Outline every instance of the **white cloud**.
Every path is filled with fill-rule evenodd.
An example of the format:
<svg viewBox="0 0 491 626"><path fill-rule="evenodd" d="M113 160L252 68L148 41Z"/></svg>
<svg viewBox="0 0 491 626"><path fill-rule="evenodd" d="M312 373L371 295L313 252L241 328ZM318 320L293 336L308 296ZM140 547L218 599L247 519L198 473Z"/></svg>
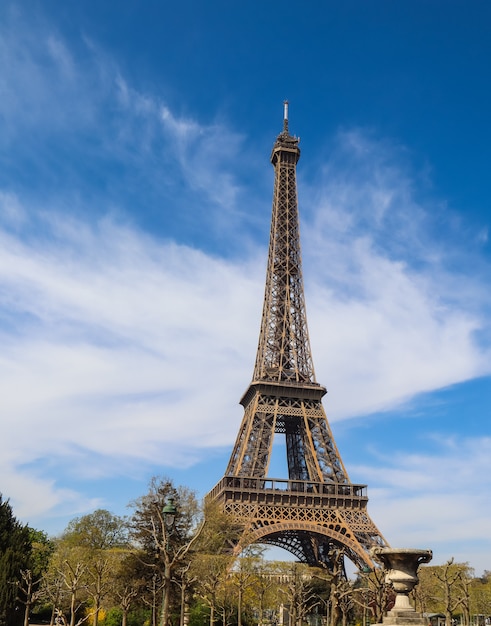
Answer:
<svg viewBox="0 0 491 626"><path fill-rule="evenodd" d="M238 154L240 145L243 139L238 133L233 133L226 127L220 124L214 124L207 126L199 126L196 121L189 119L176 117L166 105L161 108L161 114L164 130L172 141L181 166L182 172L186 179L187 184L192 188L205 193L215 205L228 211L236 210L236 199L239 189L236 177L232 174L229 164L230 157Z"/></svg>
<svg viewBox="0 0 491 626"><path fill-rule="evenodd" d="M447 223L436 235L440 209L431 204L416 201L413 182L401 162L397 149L353 132L341 134L314 192L307 187L305 203L309 206L303 228L303 248L306 272L307 300L317 378L329 388L329 415L333 419L390 408L418 393L443 387L491 372L490 347L476 337L486 329L491 303L483 281L487 281L481 259L469 252L458 224Z"/></svg>
<svg viewBox="0 0 491 626"><path fill-rule="evenodd" d="M0 26L0 113L3 120L0 145L5 151L0 160L15 189L20 167L30 171L29 185L34 190L38 184L47 185L49 180L57 192L57 206L67 196L72 203L86 193L93 194L98 185L97 197L118 208L125 202L129 191L144 204L147 191L157 189L162 211L187 212L190 202L201 202L202 220L209 213L214 214L213 228L218 230L237 213L237 198L242 188L232 170L233 159L243 140L241 135L216 120L205 122L178 115L156 93L146 93L129 84L118 64L88 37L69 43L40 17L35 27L23 20L22 13L8 16ZM104 185L97 181L104 171ZM44 193L53 191L43 187Z"/></svg>
<svg viewBox="0 0 491 626"><path fill-rule="evenodd" d="M5 321L0 332L3 349L0 358L0 394L2 398L1 436L4 448L9 451L1 460L3 484L22 512L28 508L34 492L39 495L41 476L28 478L22 466L50 459L47 476L54 472L96 476L120 471L125 463L159 458L162 448L167 448L165 465L186 466L196 458L195 450L227 444L233 436L233 423L222 418L234 407L251 367L244 357L251 352L244 344L254 344L253 337L237 337L237 327L247 329L247 319L259 317L248 296L258 288L245 267L231 266L189 248L163 244L106 222L97 232L82 225L76 230L71 223L64 229L63 238L26 243L3 232L0 256L0 317ZM43 501L46 511L67 497L54 481L47 479L44 486L45 497L32 499L31 515ZM217 371L221 373L222 392L217 399L213 384ZM98 465L88 465L89 456L99 455ZM120 459L116 469L104 459ZM204 415L205 406L214 407ZM254 276L257 268L249 267Z"/></svg>
<svg viewBox="0 0 491 626"><path fill-rule="evenodd" d="M232 445L238 420L229 420L231 413L240 414L236 401L250 377L257 338L263 282L264 250L248 262L227 261L175 243L166 243L106 219L94 226L57 215L46 214L41 237L24 239L20 233L0 232L0 278L3 352L0 361L0 391L4 415L2 439L12 453L3 457L4 470L11 475L26 462L44 458L45 450L55 447L59 464L70 457L70 472L91 476L113 471L104 459L119 459L118 464L159 457L159 449L167 449L166 466L185 466L205 454L206 448ZM363 239L342 253L355 260L360 297L339 298L326 282L311 295L309 313L315 332L314 357L329 374L330 411L337 419L394 406L415 394L471 377L482 370L482 354L471 338L477 322L464 311L440 309L424 277L414 276L405 265L380 257ZM47 509L58 497L56 484L50 482L51 498L45 498ZM101 461L87 469L87 455L95 455ZM15 496L26 503L31 493L24 489ZM18 427L26 434L20 441L16 433Z"/></svg>
<svg viewBox="0 0 491 626"><path fill-rule="evenodd" d="M491 515L491 504L485 496L491 488L491 437L465 437L442 439L434 442L432 452L408 453L404 450L404 442L399 442L399 448L378 453L377 464L358 466L353 469L371 485L370 492L369 513L392 546L431 548L434 552L434 564L441 564L453 556L460 561L470 561L479 574L485 569L489 569L489 553L491 546L489 535L489 519Z"/></svg>
<svg viewBox="0 0 491 626"><path fill-rule="evenodd" d="M325 284L317 285L311 295L309 312L317 367L330 391L330 415L335 419L349 415L367 413L392 407L415 394L443 387L489 372L489 354L475 342L474 332L482 326L483 320L464 309L455 309L445 304L438 293L438 287L429 277L416 274L403 264L381 257L362 241L353 243L350 261L358 266L358 271L352 282L360 287L356 293L341 298ZM341 252L348 256L351 252L346 249Z"/></svg>

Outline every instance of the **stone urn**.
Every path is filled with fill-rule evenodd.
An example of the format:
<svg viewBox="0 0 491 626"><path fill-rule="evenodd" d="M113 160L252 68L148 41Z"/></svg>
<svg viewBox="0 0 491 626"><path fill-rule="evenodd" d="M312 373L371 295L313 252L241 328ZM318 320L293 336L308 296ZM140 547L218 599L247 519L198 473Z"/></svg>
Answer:
<svg viewBox="0 0 491 626"><path fill-rule="evenodd" d="M418 582L417 572L420 564L429 562L432 558L432 550L427 550L381 547L373 547L370 552L374 559L383 565L386 572L386 580L391 583L396 593L396 598L394 606L388 616L402 616L410 612L416 613L414 609L409 602L409 594ZM398 619L396 623L402 623Z"/></svg>

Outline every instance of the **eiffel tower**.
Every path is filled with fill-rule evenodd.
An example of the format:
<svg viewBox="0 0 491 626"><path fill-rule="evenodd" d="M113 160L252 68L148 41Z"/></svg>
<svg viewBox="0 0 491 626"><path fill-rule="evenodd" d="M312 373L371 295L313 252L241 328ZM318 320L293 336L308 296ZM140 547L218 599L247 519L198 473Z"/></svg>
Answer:
<svg viewBox="0 0 491 626"><path fill-rule="evenodd" d="M222 504L225 511L242 525L244 532L238 550L252 543L262 543L281 547L289 551L301 562L332 569L335 554L342 552L358 567L374 567L368 549L388 545L368 514L366 485L352 484L337 448L321 401L327 390L316 382L307 326L301 263L296 177L296 165L300 156L299 139L290 134L288 126L288 103L284 102L283 128L272 149L271 160L275 175L266 285L259 341L252 382L240 401L244 408L244 415L225 475L207 496ZM275 435L285 435L288 478L271 478L268 474Z"/></svg>

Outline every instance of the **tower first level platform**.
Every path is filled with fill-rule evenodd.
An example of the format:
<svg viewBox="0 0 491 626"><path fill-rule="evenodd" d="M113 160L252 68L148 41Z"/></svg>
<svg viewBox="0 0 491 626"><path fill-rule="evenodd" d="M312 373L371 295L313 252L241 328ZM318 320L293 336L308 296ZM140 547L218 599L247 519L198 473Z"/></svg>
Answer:
<svg viewBox="0 0 491 626"><path fill-rule="evenodd" d="M286 549L302 562L329 568L334 550L342 550L357 567L373 566L369 552L371 547L388 545L367 513L367 486L351 483L336 446L321 402L326 390L316 383L258 382L251 384L241 401L245 409L243 419L226 474L208 496L221 503L226 513L243 527L242 546L253 543L264 543ZM274 435L285 437L289 479L279 479L267 477Z"/></svg>

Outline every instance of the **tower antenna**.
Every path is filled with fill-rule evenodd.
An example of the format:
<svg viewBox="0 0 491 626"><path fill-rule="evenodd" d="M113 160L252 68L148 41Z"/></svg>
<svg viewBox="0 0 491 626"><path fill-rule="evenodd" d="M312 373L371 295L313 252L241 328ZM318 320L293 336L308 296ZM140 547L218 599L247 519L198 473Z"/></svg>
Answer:
<svg viewBox="0 0 491 626"><path fill-rule="evenodd" d="M284 100L284 112L283 129L284 133L288 134L288 108L289 104L288 100Z"/></svg>

